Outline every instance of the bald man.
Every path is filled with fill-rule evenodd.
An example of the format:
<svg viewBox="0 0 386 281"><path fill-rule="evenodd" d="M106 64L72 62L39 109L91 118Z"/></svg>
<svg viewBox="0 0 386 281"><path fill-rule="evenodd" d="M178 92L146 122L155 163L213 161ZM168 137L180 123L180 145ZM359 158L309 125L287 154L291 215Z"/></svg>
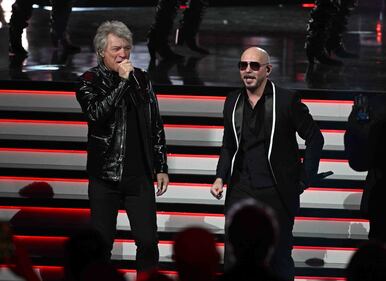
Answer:
<svg viewBox="0 0 386 281"><path fill-rule="evenodd" d="M300 195L309 185L316 176L324 140L320 130L309 113L308 108L300 101L300 97L295 93L278 87L268 78L272 71L269 54L264 49L253 47L244 51L238 64L243 87L236 91L229 94L225 102L223 111L224 123L223 143L216 173L216 179L211 188L212 195L219 200L222 196L224 183L228 185L225 203L225 215L227 220L227 211L236 203L243 199L252 197L268 204L275 210L280 228L280 233L277 243L277 249L271 261L271 267L280 277L290 280L294 280L294 264L291 255L293 240L292 232L295 216L299 208ZM232 267L232 254L226 240L224 263L226 270ZM296 133L305 140L306 146L303 162L302 162L296 138ZM227 228L224 235L227 241Z"/></svg>

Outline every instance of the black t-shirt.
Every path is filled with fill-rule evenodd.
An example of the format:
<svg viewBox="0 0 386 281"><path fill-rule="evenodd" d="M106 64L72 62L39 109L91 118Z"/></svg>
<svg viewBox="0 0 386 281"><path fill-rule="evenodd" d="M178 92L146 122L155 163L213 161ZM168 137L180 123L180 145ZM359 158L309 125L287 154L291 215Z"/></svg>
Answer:
<svg viewBox="0 0 386 281"><path fill-rule="evenodd" d="M265 144L268 140L269 136L266 136L264 124L264 113L265 95L273 91L270 85L268 83L262 96L253 108L248 99L248 95L244 91L244 106L242 130L241 141L239 150L235 165L235 170L233 176L233 181L241 183L243 185L258 188L273 186L274 182L272 176L269 166L267 152L265 148Z"/></svg>
<svg viewBox="0 0 386 281"><path fill-rule="evenodd" d="M143 178L146 174L145 164L144 157L145 157L141 132L139 125L139 118L144 118L139 114L139 110L132 103L130 98L126 98L127 111L126 138L124 158L122 179L119 185L120 189L128 194L135 195L139 194L139 183Z"/></svg>

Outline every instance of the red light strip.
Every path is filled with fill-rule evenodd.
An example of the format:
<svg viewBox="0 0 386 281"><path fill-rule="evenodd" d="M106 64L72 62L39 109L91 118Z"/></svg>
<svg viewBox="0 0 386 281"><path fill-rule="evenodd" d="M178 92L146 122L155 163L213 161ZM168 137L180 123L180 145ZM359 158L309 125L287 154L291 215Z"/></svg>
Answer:
<svg viewBox="0 0 386 281"><path fill-rule="evenodd" d="M355 251L358 249L356 248L352 248L334 247L330 247L312 246L293 246L294 249L301 250L320 250L324 251L328 250L341 251Z"/></svg>
<svg viewBox="0 0 386 281"><path fill-rule="evenodd" d="M212 96L208 96L182 95L164 94L157 94L157 98L166 99L185 99L204 100L212 100L225 101L225 97Z"/></svg>
<svg viewBox="0 0 386 281"><path fill-rule="evenodd" d="M302 6L304 8L314 8L315 6L315 4L313 3L303 3Z"/></svg>
<svg viewBox="0 0 386 281"><path fill-rule="evenodd" d="M47 240L54 241L58 241L60 242L65 241L69 239L69 237L61 236L36 236L18 235L14 235L13 237L18 240L22 240L37 241L42 241L40 240L47 241Z"/></svg>
<svg viewBox="0 0 386 281"><path fill-rule="evenodd" d="M43 212L50 212L75 213L85 213L89 212L89 209L79 208L63 208L57 207L59 208L53 207L34 207L16 206L0 206L0 209L15 209L28 211Z"/></svg>
<svg viewBox="0 0 386 281"><path fill-rule="evenodd" d="M171 212L161 211L157 211L157 214L162 215L180 216L186 216L199 217L203 216L212 217L216 217L220 218L224 217L224 214L203 213L199 213L183 212ZM122 212L126 212L124 211L122 210Z"/></svg>
<svg viewBox="0 0 386 281"><path fill-rule="evenodd" d="M75 179L57 178L53 178L35 177L18 177L4 176L0 176L0 181L3 180L11 180L22 181L26 180L31 181L49 181L66 182L88 182L88 179Z"/></svg>
<svg viewBox="0 0 386 281"><path fill-rule="evenodd" d="M335 163L348 163L348 160L344 159L320 159L320 162L324 162L326 163L330 162Z"/></svg>
<svg viewBox="0 0 386 281"><path fill-rule="evenodd" d="M304 221L327 221L332 222L330 221L339 222L357 222L359 223L364 222L366 223L370 221L365 219L360 219L342 218L331 218L313 217L296 217L295 220Z"/></svg>
<svg viewBox="0 0 386 281"><path fill-rule="evenodd" d="M72 121L52 120L41 120L21 119L0 119L0 123L23 123L42 124L46 124L65 125L76 125L87 126L87 122L81 121Z"/></svg>
<svg viewBox="0 0 386 281"><path fill-rule="evenodd" d="M302 99L301 101L304 103L317 103L332 104L330 103L337 104L346 104L353 105L353 101L347 100L327 100L309 99Z"/></svg>
<svg viewBox="0 0 386 281"><path fill-rule="evenodd" d="M175 124L164 124L165 128L173 128L190 129L223 129L223 126L199 125L193 125Z"/></svg>
<svg viewBox="0 0 386 281"><path fill-rule="evenodd" d="M40 149L20 148L0 148L0 151L5 151L24 152L37 153L41 152L46 153L69 153L86 154L86 151L78 150L67 150L45 149ZM174 154L170 153L167 155L171 157L182 158L211 158L215 159L220 157L217 155L212 155L190 154ZM320 162L327 162L348 163L348 160L344 159L321 159Z"/></svg>
<svg viewBox="0 0 386 281"><path fill-rule="evenodd" d="M17 239L33 241L45 241L49 240L54 241L63 242L69 239L69 237L55 236L32 236L18 235L13 236ZM332 247L310 246L295 246L292 248L299 250L320 250L327 251L325 250L344 251L356 251L357 249L358 248L354 248ZM115 239L115 242L122 243L134 243L134 240L130 239ZM174 243L173 241L167 240L169 241L165 240L163 241L159 241L159 244L164 245L173 245ZM224 246L224 243L216 243L217 246L222 247Z"/></svg>
<svg viewBox="0 0 386 281"><path fill-rule="evenodd" d="M217 155L205 155L195 154L197 155L193 154L174 154L171 153L167 155L169 156L179 158L219 158L219 156Z"/></svg>
<svg viewBox="0 0 386 281"><path fill-rule="evenodd" d="M347 279L343 277L324 277L308 276L296 276L295 279L299 279L303 280L303 279L307 280L312 279L310 280L327 281L344 281Z"/></svg>
<svg viewBox="0 0 386 281"><path fill-rule="evenodd" d="M0 94L10 94L8 93L17 94L31 94L52 95L75 95L75 92L71 91L58 91L36 90L6 90L2 89L4 90L0 90ZM163 93L161 94L157 94L157 97L164 99L185 99L208 100L213 100L224 101L226 97L224 96L212 96L190 95L183 95L167 94ZM345 100L327 100L307 99L302 99L302 102L315 103L334 103L353 104L353 101Z"/></svg>
<svg viewBox="0 0 386 281"><path fill-rule="evenodd" d="M363 189L357 188L359 189L342 188L328 188L314 187L310 187L306 189L308 190L317 191L323 191L330 192L328 191L340 192L353 192L362 193L363 191Z"/></svg>
<svg viewBox="0 0 386 281"><path fill-rule="evenodd" d="M324 133L330 133L339 134L343 134L347 131L345 130L339 130L325 129L321 129L321 132Z"/></svg>
<svg viewBox="0 0 386 281"><path fill-rule="evenodd" d="M33 90L6 90L2 89L1 91L0 89L0 94L10 94L8 93L15 94L34 94L51 95L75 95L75 92L73 91L59 91Z"/></svg>
<svg viewBox="0 0 386 281"><path fill-rule="evenodd" d="M295 279L306 280L310 279L322 281L326 280L331 281L346 280L345 278L341 277L327 277L307 276L296 276ZM33 268L38 270L45 271L56 271L61 272L65 269L64 268L63 266L58 266L38 265L33 265ZM168 275L177 275L177 271L159 270L160 273ZM118 268L119 272L126 273L136 273L136 269L119 269ZM0 268L8 268L9 266L10 265L4 264L0 264Z"/></svg>
<svg viewBox="0 0 386 281"><path fill-rule="evenodd" d="M4 176L0 176L0 181L5 180L13 180L20 181L24 180L37 181L49 181L68 182L82 182L87 183L89 179L79 179L53 178L33 177L22 177ZM172 182L168 184L170 185L174 185L185 186L193 188L198 187L210 187L211 185L212 184L196 183L188 183Z"/></svg>
<svg viewBox="0 0 386 281"><path fill-rule="evenodd" d="M3 209L18 209L22 211L24 210L27 211L56 213L60 212L61 213L77 213L85 215L89 214L89 209L60 208L44 207L29 207L19 206L21 207L13 206L0 206L0 210ZM296 217L295 220L298 221L326 221L333 222L331 221L340 222L363 222L367 223L369 221L365 219L336 218L331 218L309 217ZM184 216L199 217L205 216L206 217L215 217L220 218L224 217L224 214L202 213L180 212L171 212L157 211L158 216L159 215ZM126 213L126 210L119 210L119 213Z"/></svg>
<svg viewBox="0 0 386 281"><path fill-rule="evenodd" d="M86 151L84 150L66 150L48 149L39 149L21 148L0 148L0 151L10 151L19 152L38 153L71 153L82 154L86 154Z"/></svg>

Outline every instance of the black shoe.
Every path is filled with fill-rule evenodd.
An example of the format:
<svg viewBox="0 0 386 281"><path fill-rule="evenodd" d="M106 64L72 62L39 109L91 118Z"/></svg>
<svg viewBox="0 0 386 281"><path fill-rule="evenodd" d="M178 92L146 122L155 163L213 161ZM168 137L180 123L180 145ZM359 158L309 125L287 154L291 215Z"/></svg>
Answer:
<svg viewBox="0 0 386 281"><path fill-rule="evenodd" d="M69 38L68 34L67 33L62 36L63 37L58 37L55 33L51 33L51 39L52 43L55 48L61 49L69 53L78 53L82 50L81 49L80 47L73 44Z"/></svg>
<svg viewBox="0 0 386 281"><path fill-rule="evenodd" d="M197 52L203 55L207 55L210 54L209 50L206 49L199 46L197 42L197 40L195 36L193 37L186 38L182 30L179 30L178 36L176 36L176 44L182 46L183 46L185 43L187 47L193 51Z"/></svg>
<svg viewBox="0 0 386 281"><path fill-rule="evenodd" d="M156 56L157 52L158 54L162 59L169 60L180 60L184 58L183 56L176 53L171 50L170 46L165 43L163 44L155 44L153 40L149 40L147 45L151 59L152 60L156 60Z"/></svg>
<svg viewBox="0 0 386 281"><path fill-rule="evenodd" d="M327 53L328 52L324 49L319 49L319 50L312 48L308 45L306 45L306 53L309 63L312 64L315 62L315 59L321 63L322 64L329 65L333 65L338 66L343 64L343 62L339 60L331 58Z"/></svg>
<svg viewBox="0 0 386 281"><path fill-rule="evenodd" d="M199 46L196 42L196 40L187 40L186 44L188 48L189 48L193 51L197 52L203 55L207 55L210 54L210 51L206 49Z"/></svg>
<svg viewBox="0 0 386 281"><path fill-rule="evenodd" d="M356 53L351 52L347 50L344 46L345 45L340 45L339 47L332 50L329 50L330 54L332 51L337 57L344 58L359 58L359 55Z"/></svg>
<svg viewBox="0 0 386 281"><path fill-rule="evenodd" d="M9 49L9 55L13 56L24 57L24 58L28 56L28 52L25 50L21 44L10 44Z"/></svg>

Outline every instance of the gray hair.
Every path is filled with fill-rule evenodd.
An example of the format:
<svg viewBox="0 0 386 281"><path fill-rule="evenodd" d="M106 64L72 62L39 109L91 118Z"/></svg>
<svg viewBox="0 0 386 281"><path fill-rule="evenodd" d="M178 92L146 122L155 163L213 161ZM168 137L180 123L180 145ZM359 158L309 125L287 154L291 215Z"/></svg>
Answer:
<svg viewBox="0 0 386 281"><path fill-rule="evenodd" d="M120 38L121 38L125 39L129 44L131 48L133 44L132 33L128 27L122 22L118 21L104 21L98 28L96 34L94 38L94 47L99 60L103 59L102 58L101 55L102 53L105 49L107 45L107 38L109 34L112 34Z"/></svg>

